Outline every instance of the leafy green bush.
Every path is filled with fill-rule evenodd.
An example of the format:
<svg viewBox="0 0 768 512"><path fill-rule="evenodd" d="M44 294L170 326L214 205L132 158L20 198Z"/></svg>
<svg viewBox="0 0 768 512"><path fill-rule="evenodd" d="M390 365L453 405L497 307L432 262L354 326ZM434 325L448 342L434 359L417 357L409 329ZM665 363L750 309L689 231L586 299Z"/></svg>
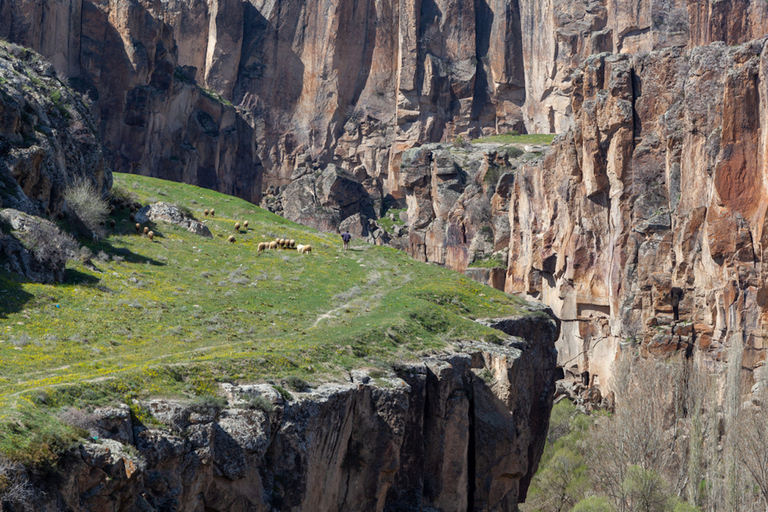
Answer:
<svg viewBox="0 0 768 512"><path fill-rule="evenodd" d="M633 510L640 510L650 512L664 512L670 508L670 497L668 492L667 485L663 477L656 472L650 469L646 469L638 465L634 465L629 467L628 473L622 485L623 490L633 507Z"/></svg>
<svg viewBox="0 0 768 512"><path fill-rule="evenodd" d="M253 410L259 410L267 414L271 414L274 410L274 406L271 401L270 401L263 396L257 396L252 398L245 404L245 408Z"/></svg>
<svg viewBox="0 0 768 512"><path fill-rule="evenodd" d="M525 152L521 149L515 146L509 146L504 148L509 158L512 159L517 158L523 155Z"/></svg>
<svg viewBox="0 0 768 512"><path fill-rule="evenodd" d="M299 377L295 376L289 376L286 380L287 386L295 391L300 392L304 391L310 387L308 383L304 380Z"/></svg>
<svg viewBox="0 0 768 512"><path fill-rule="evenodd" d="M293 397L291 393L281 386L279 385L273 385L273 387L281 396L286 402L294 400L293 399Z"/></svg>
<svg viewBox="0 0 768 512"><path fill-rule="evenodd" d="M41 471L51 470L57 462L60 455L69 448L82 437L86 436L87 432L72 426L66 425L55 416L51 415L46 411L30 405L21 407L15 414L0 422L0 454L10 460Z"/></svg>

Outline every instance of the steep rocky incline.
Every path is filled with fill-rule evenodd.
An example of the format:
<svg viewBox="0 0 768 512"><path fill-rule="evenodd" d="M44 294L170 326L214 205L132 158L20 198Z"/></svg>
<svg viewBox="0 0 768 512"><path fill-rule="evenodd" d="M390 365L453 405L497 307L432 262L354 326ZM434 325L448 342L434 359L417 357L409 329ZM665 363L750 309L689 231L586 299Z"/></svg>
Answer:
<svg viewBox="0 0 768 512"><path fill-rule="evenodd" d="M768 24L768 5L762 0L713 1L709 0L464 0L359 2L351 0L168 0L59 0L41 3L34 0L0 0L0 37L37 49L53 61L57 69L94 98L101 118L100 128L114 169L184 181L224 191L257 202L270 187L284 187L301 177L301 167L322 171L331 163L355 178L359 187L346 205L311 197L321 226L357 213L379 216L382 199L404 200L399 171L402 152L418 144L505 131L562 132L574 124L570 95L576 89L570 74L590 55L601 52L634 53L669 47L689 48L719 40L735 45L762 36ZM308 217L304 212L284 211L297 220Z"/></svg>
<svg viewBox="0 0 768 512"><path fill-rule="evenodd" d="M77 511L182 510L190 512L296 510L382 511L429 510L517 511L517 503L524 499L544 445L554 389L556 355L553 347L560 326L542 310L533 310L524 316L486 322L512 335L497 346L465 341L454 354L429 358L418 364L401 365L389 372L352 371L349 383L326 384L310 391L298 393L287 402L271 385L222 385L230 404L225 410L196 407L158 398L144 404L168 429L148 428L132 419L127 407L97 410L81 421L99 441L83 445L64 459L60 479L44 479L36 483L46 494L37 493L36 509ZM256 398L273 406L247 407Z"/></svg>
<svg viewBox="0 0 768 512"><path fill-rule="evenodd" d="M103 156L97 129L93 122L89 105L74 91L61 81L52 65L35 52L0 41L0 208L13 208L37 215L56 216L65 208L64 193L67 187L80 180L90 181L97 190L108 191L112 183L111 172Z"/></svg>

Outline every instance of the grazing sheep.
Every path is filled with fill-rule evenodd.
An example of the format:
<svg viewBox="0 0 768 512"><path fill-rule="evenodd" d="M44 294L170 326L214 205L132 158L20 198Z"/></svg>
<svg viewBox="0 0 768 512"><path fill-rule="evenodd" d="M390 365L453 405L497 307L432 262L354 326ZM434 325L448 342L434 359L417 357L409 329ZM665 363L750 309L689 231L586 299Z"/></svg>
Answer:
<svg viewBox="0 0 768 512"><path fill-rule="evenodd" d="M228 238L228 240L230 243L234 243L236 240L234 236L232 235L231 234Z"/></svg>
<svg viewBox="0 0 768 512"><path fill-rule="evenodd" d="M239 232L241 226L239 222L236 222L234 226L235 231Z"/></svg>
<svg viewBox="0 0 768 512"><path fill-rule="evenodd" d="M113 219L109 221L110 228L114 229L116 224L115 220Z"/></svg>
<svg viewBox="0 0 768 512"><path fill-rule="evenodd" d="M262 242L258 244L258 254L260 254L264 252L265 250L269 248L269 243L265 242Z"/></svg>
<svg viewBox="0 0 768 512"><path fill-rule="evenodd" d="M289 239L289 244L288 244L291 249L295 248L296 244L295 240L291 239L290 241Z"/></svg>
<svg viewBox="0 0 768 512"><path fill-rule="evenodd" d="M136 209L134 205L132 203L129 207L129 210L131 214L135 213Z"/></svg>
<svg viewBox="0 0 768 512"><path fill-rule="evenodd" d="M269 242L269 249L272 250L277 249L277 242L275 241L271 241L273 242Z"/></svg>
<svg viewBox="0 0 768 512"><path fill-rule="evenodd" d="M215 211L216 210L212 209L210 211L210 216L213 217L215 216Z"/></svg>
<svg viewBox="0 0 768 512"><path fill-rule="evenodd" d="M147 234L148 237L150 241L153 241L154 236L154 232L153 231L149 231Z"/></svg>
<svg viewBox="0 0 768 512"><path fill-rule="evenodd" d="M207 216L209 215L209 211L210 210L206 209L204 211L204 216L208 217Z"/></svg>
<svg viewBox="0 0 768 512"><path fill-rule="evenodd" d="M147 235L149 233L149 229L148 227L144 227L143 231L144 235Z"/></svg>
<svg viewBox="0 0 768 512"><path fill-rule="evenodd" d="M296 249L298 250L296 251L302 254L307 254L311 253L312 247L311 249L311 245L297 245Z"/></svg>
<svg viewBox="0 0 768 512"><path fill-rule="evenodd" d="M249 221L247 220L245 220L243 224L244 228L247 230L249 226Z"/></svg>
<svg viewBox="0 0 768 512"><path fill-rule="evenodd" d="M137 224L136 222L135 227L137 235L141 233L141 226L138 222Z"/></svg>

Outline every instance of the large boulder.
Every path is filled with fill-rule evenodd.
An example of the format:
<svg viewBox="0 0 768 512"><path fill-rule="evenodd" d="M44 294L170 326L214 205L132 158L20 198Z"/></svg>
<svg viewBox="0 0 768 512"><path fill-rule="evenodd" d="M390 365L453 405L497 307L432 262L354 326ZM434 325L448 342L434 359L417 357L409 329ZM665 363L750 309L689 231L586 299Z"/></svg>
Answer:
<svg viewBox="0 0 768 512"><path fill-rule="evenodd" d="M212 238L213 236L209 228L189 213L176 205L163 202L158 202L143 207L136 212L135 217L136 222L142 223L162 221L176 225L193 233L208 238Z"/></svg>
<svg viewBox="0 0 768 512"><path fill-rule="evenodd" d="M14 209L8 208L0 211L0 263L8 270L19 274L31 281L41 283L63 282L65 273L66 261L80 256L80 246L70 235L62 231L54 224L46 219L30 215Z"/></svg>

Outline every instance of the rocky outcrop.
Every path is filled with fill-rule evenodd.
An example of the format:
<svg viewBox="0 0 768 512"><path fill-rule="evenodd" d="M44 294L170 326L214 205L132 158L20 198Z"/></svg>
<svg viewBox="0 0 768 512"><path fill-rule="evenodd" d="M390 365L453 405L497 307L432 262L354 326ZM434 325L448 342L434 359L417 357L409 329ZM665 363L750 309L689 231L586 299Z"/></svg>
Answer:
<svg viewBox="0 0 768 512"><path fill-rule="evenodd" d="M514 180L514 171L526 157L519 148L500 148L496 145L482 145L466 148L456 148L449 145L430 144L404 152L401 165L400 185L406 196L409 243L408 251L417 259L436 263L462 271L471 263L479 259L498 256L500 261L506 262L506 251L509 241L508 204L506 200L510 185Z"/></svg>
<svg viewBox="0 0 768 512"><path fill-rule="evenodd" d="M53 283L62 282L65 274L65 267L67 260L76 258L82 253L79 244L68 234L61 231L54 223L41 217L33 216L11 208L0 209L0 264L8 271L14 272L33 282L44 283Z"/></svg>
<svg viewBox="0 0 768 512"><path fill-rule="evenodd" d="M574 79L574 130L556 141L543 163L519 169L510 200L510 262L506 284L507 291L528 293L551 305L563 322L563 337L558 346L560 365L586 375L589 383L605 384L613 359L622 346L637 346L646 354L662 357L678 354L695 357L714 370L723 370L724 363L737 354L745 383L753 382L752 371L765 360L764 328L766 315L764 262L766 213L765 174L765 131L760 121L765 115L767 44L765 38L739 46L717 43L687 51L675 48L636 56L603 54L589 58Z"/></svg>
<svg viewBox="0 0 768 512"><path fill-rule="evenodd" d="M136 211L135 216L136 223L144 223L160 221L176 225L192 233L208 238L214 238L209 228L193 216L190 212L186 211L175 205L163 202L158 202L143 207Z"/></svg>
<svg viewBox="0 0 768 512"><path fill-rule="evenodd" d="M353 208L335 205L312 212L319 226L336 222L337 211L351 216L372 203L375 217L383 213L375 205L405 199L399 168L403 152L419 144L505 131L564 132L575 123L570 97L578 88L571 75L589 56L603 51L630 54L664 48L690 48L721 39L731 46L762 36L768 26L768 8L763 0L715 2L708 0L542 0L470 2L455 0L362 3L345 0L316 0L303 2L235 0L153 1L63 0L41 4L32 0L0 0L0 36L41 51L81 90L90 93L100 117L99 127L115 170L139 173L198 184L259 202L269 187L283 187L303 177L301 170L309 160L322 170L332 163L349 174L372 196Z"/></svg>
<svg viewBox="0 0 768 512"><path fill-rule="evenodd" d="M104 159L96 127L92 120L88 103L59 79L53 66L38 54L18 46L0 42L0 208L14 208L31 214L55 217L65 209L64 194L68 186L85 181L91 183L95 189L105 192L112 186L111 173Z"/></svg>
<svg viewBox="0 0 768 512"><path fill-rule="evenodd" d="M544 446L554 390L556 354L553 347L560 326L543 311L532 311L521 317L484 322L510 334L497 345L469 342L458 345L454 354L429 358L420 363L400 365L388 372L352 371L349 382L323 385L285 398L270 385L223 385L229 404L226 408L154 399L143 404L167 429L148 428L135 420L126 408L99 409L86 416L70 411L61 417L89 430L99 441L85 443L64 459L60 478L38 482L46 494L38 494L37 509L63 509L79 511L178 510L193 511L288 510L391 511L414 510L517 510L517 503L523 500Z"/></svg>
<svg viewBox="0 0 768 512"><path fill-rule="evenodd" d="M741 44L763 36L768 28L768 6L759 0L714 1L706 0L591 0L576 2L565 0L520 0L522 38L526 99L523 109L527 130L537 133L563 133L571 127L576 119L571 103L571 96L578 88L572 78L573 72L583 64L589 56L605 52L620 54L639 54L667 48L693 48L721 40L729 45Z"/></svg>
<svg viewBox="0 0 768 512"><path fill-rule="evenodd" d="M217 91L199 86L196 80L196 69L179 62L176 35L194 33L195 37L208 37L208 25L200 33L197 7L207 11L207 2L165 2L161 5L154 2L123 2L67 0L47 3L0 1L0 36L40 51L53 62L59 73L69 78L71 85L91 98L99 121L97 125L113 169L117 171L140 173L199 185L253 200L260 198L261 176L259 159L254 153L253 124L248 122L249 114L239 111ZM230 69L228 62L217 57L221 52L216 50L210 57L223 65L214 67L224 74ZM229 38L222 26L213 36L224 41ZM226 79L211 77L210 84L224 86ZM206 59L206 48L193 47L202 58ZM188 44L181 47L182 51L193 51Z"/></svg>

